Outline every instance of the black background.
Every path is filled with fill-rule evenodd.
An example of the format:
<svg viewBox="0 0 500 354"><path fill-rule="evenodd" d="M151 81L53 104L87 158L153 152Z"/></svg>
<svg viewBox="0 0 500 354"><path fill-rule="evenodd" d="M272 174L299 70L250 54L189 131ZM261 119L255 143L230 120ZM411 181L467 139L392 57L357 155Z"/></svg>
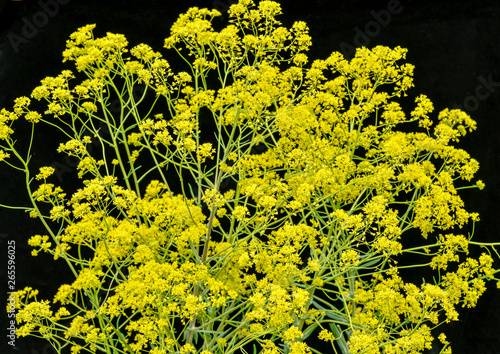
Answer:
<svg viewBox="0 0 500 354"><path fill-rule="evenodd" d="M499 197L498 173L500 153L498 120L500 84L500 2L491 0L459 1L419 1L415 0L385 1L350 1L306 0L300 1L279 1L283 8L282 22L289 25L298 20L306 21L310 27L313 45L309 55L310 59L325 58L333 51L343 51L348 56L353 47L364 45L370 47L377 45L401 46L409 49L407 61L415 65L415 88L408 93L411 97L424 93L433 101L437 112L445 108L462 107L478 122L478 130L463 140L461 146L480 162L481 168L478 177L487 184L484 191L475 190L462 194L469 211L479 211L482 221L476 225L476 239L487 242L499 242L497 202ZM163 50L163 41L177 15L192 6L215 8L224 13L221 26L227 18L226 12L231 0L142 1L136 0L79 1L75 0L15 1L0 0L0 106L11 110L13 98L28 94L44 77L57 75L62 69L61 56L67 37L79 27L91 23L98 24L95 33L99 36L109 32L124 33L132 46L143 42L162 52L168 60L174 55ZM31 257L27 239L38 231L38 225L21 212L0 210L1 304L5 304L6 288L7 240L16 240L16 289L29 285L39 289L48 299L68 273L64 265L45 256ZM455 353L500 354L500 291L492 284L476 308L462 310L460 321L449 325L448 331ZM0 170L0 203L26 203L22 181L23 176L14 174L1 165ZM1 317L0 353L54 353L44 342L28 338L16 339L16 347L7 346L5 312ZM34 159L50 165L54 161L64 164L68 163L42 148L35 152Z"/></svg>

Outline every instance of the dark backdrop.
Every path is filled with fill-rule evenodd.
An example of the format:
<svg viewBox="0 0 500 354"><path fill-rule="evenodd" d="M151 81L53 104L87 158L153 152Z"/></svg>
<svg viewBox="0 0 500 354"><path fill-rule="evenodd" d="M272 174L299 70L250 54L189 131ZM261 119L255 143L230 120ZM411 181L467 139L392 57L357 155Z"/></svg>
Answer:
<svg viewBox="0 0 500 354"><path fill-rule="evenodd" d="M478 123L478 130L464 139L461 145L481 163L479 176L486 184L485 190L463 193L468 210L480 212L482 221L476 225L476 239L492 242L500 240L500 233L495 225L497 219L499 148L499 131L498 118L500 83L500 43L500 2L492 0L448 1L419 1L415 0L359 1L303 0L299 1L280 1L284 14L281 21L290 24L297 19L308 22L313 40L310 58L325 58L333 51L341 51L350 56L354 47L364 45L370 47L377 45L400 46L409 48L408 61L415 65L415 88L408 94L415 96L421 93L428 95L435 104L436 113L447 107L459 107L467 111ZM192 6L217 8L224 14L232 0L186 0L182 1L138 0L76 1L62 0L16 1L0 0L0 107L11 109L13 98L30 93L43 77L59 74L61 67L61 54L68 36L80 26L96 22L99 36L109 31L125 34L131 45L144 42L165 53L161 45L177 15ZM16 241L16 289L29 285L50 296L67 274L64 265L42 255L36 258L31 257L26 241L38 228L23 213L0 210L1 303L5 304L6 286L7 240ZM498 299L500 291L491 286L476 308L462 311L460 321L449 325L449 331L455 353L500 354L500 305ZM6 315L1 314L0 353L52 354L53 350L31 338L17 339L15 348L6 345ZM25 203L23 191L12 186L21 186L21 176L10 173L4 167L0 167L0 203ZM34 158L49 164L58 158L42 149L35 151Z"/></svg>

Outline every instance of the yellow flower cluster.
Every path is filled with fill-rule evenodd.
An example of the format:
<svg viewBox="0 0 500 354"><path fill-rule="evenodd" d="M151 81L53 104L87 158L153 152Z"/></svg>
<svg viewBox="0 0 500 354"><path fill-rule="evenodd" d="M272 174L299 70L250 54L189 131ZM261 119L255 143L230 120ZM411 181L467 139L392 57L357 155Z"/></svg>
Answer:
<svg viewBox="0 0 500 354"><path fill-rule="evenodd" d="M30 110L30 97L19 97L12 112L0 110L0 160L26 173L26 184L33 206L26 209L48 229L46 235L34 235L29 241L35 255L41 250L65 261L74 275L74 281L60 285L52 303L36 299L36 291L27 288L12 295L18 308L18 335L41 335L58 348L69 343L72 353L99 352L167 354L172 353L283 353L302 354L316 352L355 353L421 353L431 348L434 338L431 328L458 319L458 306L474 307L486 288L485 280L499 280L493 267L492 248L475 259L467 253L477 243L458 231L479 216L466 210L459 191L464 188L485 187L481 181L472 182L480 164L457 145L461 137L476 128L476 123L463 111L444 109L434 117L432 101L423 94L415 98L415 108L407 113L398 101L413 87L413 65L404 62L408 50L398 47L359 48L351 61L336 51L323 60L310 61L306 53L311 43L306 23L298 21L286 29L276 17L281 14L281 5L273 1L241 0L229 8L229 25L217 32L211 24L219 11L192 7L174 23L164 46L178 53L188 68L175 74L161 54L144 43L129 49L125 36L111 33L95 39L92 25L84 26L70 36L63 57L75 64L79 79L68 69L57 76L45 78L30 96L47 104L44 113ZM26 158L14 146L15 121L22 116L33 124L46 124L60 130L67 138L56 151L78 160L76 174L82 185L67 196L61 187L47 182L56 170L44 165L32 179L29 150ZM416 281L406 277L408 270L421 265L429 271ZM443 353L450 353L450 343L440 334Z"/></svg>

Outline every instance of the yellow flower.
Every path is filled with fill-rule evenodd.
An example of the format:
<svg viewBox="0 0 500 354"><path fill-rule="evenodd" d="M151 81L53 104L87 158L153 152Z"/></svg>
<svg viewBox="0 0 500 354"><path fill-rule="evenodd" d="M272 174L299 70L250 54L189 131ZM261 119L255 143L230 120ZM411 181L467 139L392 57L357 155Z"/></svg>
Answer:
<svg viewBox="0 0 500 354"><path fill-rule="evenodd" d="M54 297L54 302L59 302L63 305L67 304L70 299L75 292L75 290L72 286L67 284L62 284L64 285L60 286L55 296Z"/></svg>
<svg viewBox="0 0 500 354"><path fill-rule="evenodd" d="M303 334L296 326L290 326L283 334L283 338L285 342L285 343L290 344L296 341L297 340L302 338Z"/></svg>
<svg viewBox="0 0 500 354"><path fill-rule="evenodd" d="M326 329L322 329L319 334L318 337L320 340L333 342L334 340L335 342L335 337L331 332Z"/></svg>
<svg viewBox="0 0 500 354"><path fill-rule="evenodd" d="M308 354L312 352L305 342L295 342L291 344L290 345L290 353L293 354Z"/></svg>
<svg viewBox="0 0 500 354"><path fill-rule="evenodd" d="M29 121L30 122L37 123L40 121L41 117L41 116L38 112L30 111L25 115L25 119Z"/></svg>
<svg viewBox="0 0 500 354"><path fill-rule="evenodd" d="M79 273L78 277L75 282L70 286L76 290L86 290L98 287L101 285L101 281L99 278L103 275L103 271L98 271L86 268Z"/></svg>
<svg viewBox="0 0 500 354"><path fill-rule="evenodd" d="M359 253L352 249L342 252L340 260L340 264L344 266L355 267L359 262Z"/></svg>
<svg viewBox="0 0 500 354"><path fill-rule="evenodd" d="M43 179L45 179L52 175L55 171L56 170L52 167L46 166L40 168L40 172L34 177L38 180Z"/></svg>
<svg viewBox="0 0 500 354"><path fill-rule="evenodd" d="M203 143L203 144L199 146L197 153L197 158L200 163L204 163L207 158L212 159L215 152L215 149L213 148L211 143Z"/></svg>
<svg viewBox="0 0 500 354"><path fill-rule="evenodd" d="M0 150L0 162L5 160L6 159L10 157L10 154L6 153L2 150Z"/></svg>

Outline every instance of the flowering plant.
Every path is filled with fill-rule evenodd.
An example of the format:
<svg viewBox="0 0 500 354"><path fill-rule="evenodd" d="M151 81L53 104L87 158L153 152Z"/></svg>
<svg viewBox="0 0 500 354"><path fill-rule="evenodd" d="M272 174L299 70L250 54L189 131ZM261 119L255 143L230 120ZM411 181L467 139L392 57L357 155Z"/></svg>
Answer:
<svg viewBox="0 0 500 354"><path fill-rule="evenodd" d="M433 122L433 104L421 94L408 116L398 101L412 86L413 65L404 63L406 49L385 47L359 48L351 61L336 52L307 66L306 52L312 43L305 22L296 22L288 29L275 18L282 12L277 2L242 0L229 8L230 25L216 32L210 23L220 12L192 7L175 22L164 46L178 53L189 70L175 73L162 55L143 43L129 50L125 36L111 33L96 39L91 24L72 34L63 53L64 61L75 61L77 73L65 69L58 77L46 77L30 96L47 104L42 114L30 108L30 97L16 98L13 111L0 110L0 160L26 174L26 185L32 205L24 208L43 223L48 234L30 237L33 255L44 251L64 260L76 278L69 284L61 284L52 301L37 299L37 291L29 287L11 294L17 306L18 336L37 335L47 339L59 353L174 353L420 353L432 347L437 326L458 319L457 306L473 307L485 289L485 280L495 279L491 246L476 258L467 256L470 245L479 245L458 230L479 216L466 210L458 190L483 186L482 181L472 182L479 163L454 144L477 125L464 111L444 109ZM32 125L47 124L68 137L57 151L78 159L77 176L82 186L69 196L49 180L56 169L44 165L32 179L31 142L25 155L15 145L13 123L23 115ZM417 266L429 269L420 281L404 275ZM440 333L442 353L452 352L445 335ZM118 111L111 110L112 100L118 100Z"/></svg>

